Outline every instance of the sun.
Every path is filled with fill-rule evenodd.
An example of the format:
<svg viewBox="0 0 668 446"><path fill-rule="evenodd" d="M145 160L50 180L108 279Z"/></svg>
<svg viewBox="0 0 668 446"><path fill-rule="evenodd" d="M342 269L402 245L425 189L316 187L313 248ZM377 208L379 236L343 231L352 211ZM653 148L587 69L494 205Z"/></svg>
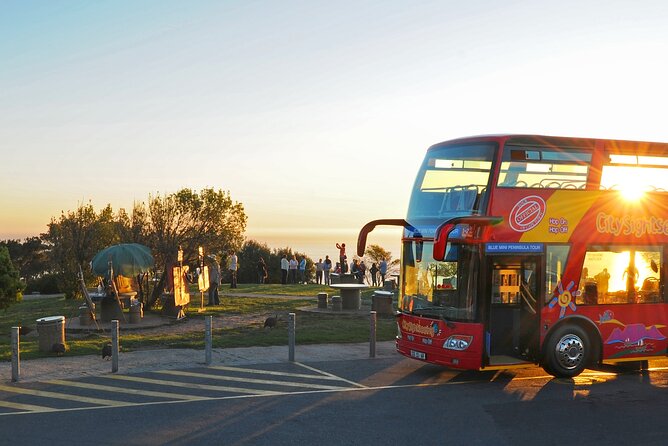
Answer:
<svg viewBox="0 0 668 446"><path fill-rule="evenodd" d="M620 192L623 199L628 202L638 202L642 200L645 194L644 188L636 182L625 182L620 185Z"/></svg>

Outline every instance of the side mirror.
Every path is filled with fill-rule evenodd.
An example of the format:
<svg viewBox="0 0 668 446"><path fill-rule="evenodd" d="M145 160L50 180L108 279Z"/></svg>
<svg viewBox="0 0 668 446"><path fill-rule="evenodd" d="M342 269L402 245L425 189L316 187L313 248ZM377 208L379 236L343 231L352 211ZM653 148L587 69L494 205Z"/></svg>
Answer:
<svg viewBox="0 0 668 446"><path fill-rule="evenodd" d="M375 220L368 223L361 229L358 236L357 247L357 255L361 257L364 256L366 245L367 236L376 226L381 225L396 226L400 226L412 231L415 231L415 228L403 219L382 219L380 220Z"/></svg>
<svg viewBox="0 0 668 446"><path fill-rule="evenodd" d="M433 255L434 260L439 261L443 261L449 236L458 224L467 224L475 227L496 225L503 221L503 217L491 216L467 216L463 217L456 217L446 221L439 226L438 227L435 232Z"/></svg>
<svg viewBox="0 0 668 446"><path fill-rule="evenodd" d="M453 231L456 225L451 223L447 223L438 227L435 236L433 252L433 256L434 260L438 261L442 261L445 257L447 243L449 234Z"/></svg>

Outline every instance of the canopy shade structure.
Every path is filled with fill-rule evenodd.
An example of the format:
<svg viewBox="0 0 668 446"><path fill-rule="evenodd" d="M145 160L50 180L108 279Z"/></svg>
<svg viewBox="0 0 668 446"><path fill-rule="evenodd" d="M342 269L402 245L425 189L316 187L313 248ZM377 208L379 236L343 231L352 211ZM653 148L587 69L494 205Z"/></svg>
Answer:
<svg viewBox="0 0 668 446"><path fill-rule="evenodd" d="M99 275L107 275L109 271L109 263L110 261L115 275L122 275L128 277L132 277L138 274L145 272L154 265L154 260L149 248L143 245L135 243L119 244L108 247L96 254L91 263L92 271Z"/></svg>

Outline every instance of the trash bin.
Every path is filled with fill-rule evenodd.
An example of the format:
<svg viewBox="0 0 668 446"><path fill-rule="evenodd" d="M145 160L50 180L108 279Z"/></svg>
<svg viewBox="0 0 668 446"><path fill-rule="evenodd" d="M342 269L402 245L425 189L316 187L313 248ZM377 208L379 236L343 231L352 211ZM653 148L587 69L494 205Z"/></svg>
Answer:
<svg viewBox="0 0 668 446"><path fill-rule="evenodd" d="M87 326L92 324L93 320L91 313L87 305L83 305L79 307L79 322L80 326ZM93 305L93 314L95 310L95 308L94 303Z"/></svg>
<svg viewBox="0 0 668 446"><path fill-rule="evenodd" d="M51 352L54 344L65 344L65 316L51 316L38 319L36 321L39 343L39 350L42 352Z"/></svg>
<svg viewBox="0 0 668 446"><path fill-rule="evenodd" d="M137 324L141 323L141 320L143 316L142 306L141 302L133 302L129 309L129 324Z"/></svg>
<svg viewBox="0 0 668 446"><path fill-rule="evenodd" d="M392 299L393 295L391 292L378 290L373 293L372 298L372 310L376 311L380 315L389 315L393 314L392 304L393 300Z"/></svg>
<svg viewBox="0 0 668 446"><path fill-rule="evenodd" d="M331 299L332 303L332 310L335 311L342 311L342 299L340 296L336 295L334 297L333 295Z"/></svg>
<svg viewBox="0 0 668 446"><path fill-rule="evenodd" d="M318 299L318 307L316 308L323 309L327 309L327 304L328 294L324 292L320 292L322 293L318 293L317 297Z"/></svg>

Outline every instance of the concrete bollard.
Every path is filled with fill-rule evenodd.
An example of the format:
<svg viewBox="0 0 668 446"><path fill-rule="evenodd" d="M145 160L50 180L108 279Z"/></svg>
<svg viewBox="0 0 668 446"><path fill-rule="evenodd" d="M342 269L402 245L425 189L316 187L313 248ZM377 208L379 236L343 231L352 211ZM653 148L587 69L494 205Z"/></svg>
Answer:
<svg viewBox="0 0 668 446"><path fill-rule="evenodd" d="M18 382L20 378L20 340L19 327L11 327L11 349L12 353L11 364L11 382Z"/></svg>
<svg viewBox="0 0 668 446"><path fill-rule="evenodd" d="M327 304L328 294L324 292L320 292L322 293L318 293L317 297L318 299L318 304L317 308L320 309L327 309Z"/></svg>
<svg viewBox="0 0 668 446"><path fill-rule="evenodd" d="M288 338L289 344L289 361L294 363L295 359L295 313L289 313L288 333L289 339Z"/></svg>
<svg viewBox="0 0 668 446"><path fill-rule="evenodd" d="M111 320L112 328L111 332L112 340L112 373L118 372L119 352L119 320Z"/></svg>
<svg viewBox="0 0 668 446"><path fill-rule="evenodd" d="M209 315L205 317L205 361L206 365L210 365L212 362L212 317L213 316Z"/></svg>
<svg viewBox="0 0 668 446"><path fill-rule="evenodd" d="M377 316L376 311L370 311L370 357L375 359L376 353L376 328Z"/></svg>

